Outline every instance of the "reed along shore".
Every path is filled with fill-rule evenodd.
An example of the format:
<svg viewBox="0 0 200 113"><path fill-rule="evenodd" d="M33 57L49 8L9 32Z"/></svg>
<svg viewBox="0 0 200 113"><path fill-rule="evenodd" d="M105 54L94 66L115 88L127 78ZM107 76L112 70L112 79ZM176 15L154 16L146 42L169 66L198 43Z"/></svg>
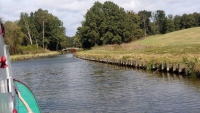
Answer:
<svg viewBox="0 0 200 113"><path fill-rule="evenodd" d="M37 58L42 57L46 57L50 56L57 55L61 54L61 52L55 51L48 51L50 52L43 53L31 54L17 55L11 55L10 57L11 61L23 60L28 59Z"/></svg>

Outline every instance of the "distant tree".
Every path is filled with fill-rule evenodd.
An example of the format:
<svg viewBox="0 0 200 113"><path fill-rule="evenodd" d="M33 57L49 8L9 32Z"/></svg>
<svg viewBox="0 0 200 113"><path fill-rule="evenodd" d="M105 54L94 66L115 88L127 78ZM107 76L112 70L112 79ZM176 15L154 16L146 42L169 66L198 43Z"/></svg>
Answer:
<svg viewBox="0 0 200 113"><path fill-rule="evenodd" d="M37 43L40 43L40 38L39 40L40 36L39 32L41 31L38 30L39 26L35 20L35 17L33 12L31 12L29 17L29 21L30 33L32 37L33 41L33 45L34 44L38 47L39 44Z"/></svg>
<svg viewBox="0 0 200 113"><path fill-rule="evenodd" d="M140 17L140 28L144 30L144 37L146 37L147 33L148 31L149 33L150 27L150 23L151 11L142 10L144 11L139 11L138 14Z"/></svg>
<svg viewBox="0 0 200 113"><path fill-rule="evenodd" d="M163 24L163 34L167 33L172 32L175 30L175 27L173 19L173 15L167 15L169 16L165 18Z"/></svg>
<svg viewBox="0 0 200 113"><path fill-rule="evenodd" d="M65 42L65 33L66 29L63 27L63 23L56 17L49 13L48 12L47 10L38 9L37 11L29 13L31 14L29 15L26 13L21 13L21 16L19 21L18 24L21 28L22 31L25 35L26 39L28 39L28 44L26 40L23 40L23 45L34 44L35 44L44 48L52 50L57 50L62 48L63 42ZM61 43L62 41L62 45Z"/></svg>
<svg viewBox="0 0 200 113"><path fill-rule="evenodd" d="M35 14L36 22L39 23L39 24L42 28L42 46L44 50L45 46L45 23L47 20L48 11L47 10L37 9L39 10L35 12ZM46 43L49 43L47 41L46 39Z"/></svg>
<svg viewBox="0 0 200 113"><path fill-rule="evenodd" d="M195 12L192 14L195 19L195 27L200 26L200 13Z"/></svg>
<svg viewBox="0 0 200 113"><path fill-rule="evenodd" d="M100 45L102 44L102 40L101 42L100 37L102 37L103 34L105 29L104 26L105 28L104 24L105 20L104 12L102 11L102 7L103 7L101 3L99 2L95 2L93 6L89 9L85 16L85 21L82 22L82 27L79 28L78 31L80 35L78 36L81 36L81 40L80 40L82 44L83 48L89 48L95 45L96 44Z"/></svg>
<svg viewBox="0 0 200 113"><path fill-rule="evenodd" d="M17 25L17 22L6 21L4 24L4 25L6 32L5 32L6 34L4 40L5 38L5 43L10 46L10 53L11 55L14 54L20 53L19 45L20 47L22 40L22 39L24 36L23 32L21 32L21 28Z"/></svg>
<svg viewBox="0 0 200 113"><path fill-rule="evenodd" d="M62 48L61 46L61 42L63 42L64 41L66 37L65 34L65 28L63 26L61 21L56 17L51 14L47 14L49 15L46 15L45 34L46 39L45 37L45 39L46 47L51 50L57 50Z"/></svg>
<svg viewBox="0 0 200 113"><path fill-rule="evenodd" d="M125 32L124 28L124 24L126 19L126 13L123 8L121 8L116 4L112 2L108 1L107 1L105 2L104 2L103 6L103 10L105 15L106 21L106 26L107 24L105 31L105 33L102 38L104 44L118 44L122 43L125 38L123 36L124 30Z"/></svg>
<svg viewBox="0 0 200 113"><path fill-rule="evenodd" d="M65 36L60 43L60 44L62 48L63 49L64 49L68 47L73 47L73 38L66 36Z"/></svg>
<svg viewBox="0 0 200 113"><path fill-rule="evenodd" d="M155 14L156 24L157 24L159 33L164 34L165 33L164 28L164 23L166 18L165 17L165 12L162 10L157 10Z"/></svg>
<svg viewBox="0 0 200 113"><path fill-rule="evenodd" d="M22 30L26 35L26 37L31 45L33 44L32 40L31 31L29 23L29 15L27 13L23 13L23 11L20 15L20 19L21 18L19 22L18 23L21 27L22 25Z"/></svg>
<svg viewBox="0 0 200 113"><path fill-rule="evenodd" d="M166 17L163 23L163 33L162 31L163 34L167 33L172 32L175 30L174 21L173 20Z"/></svg>
<svg viewBox="0 0 200 113"><path fill-rule="evenodd" d="M127 39L124 37L125 27L124 25L126 21L126 13L123 8L121 8L117 5L112 2L108 1L107 1L102 4L99 2L95 2L93 6L89 9L85 16L84 15L85 19L82 23L82 26L77 29L76 37L79 37L79 41L80 41L83 48L90 48L96 45L109 44L119 44L123 42L123 41Z"/></svg>
<svg viewBox="0 0 200 113"><path fill-rule="evenodd" d="M122 41L124 42L129 42L133 40L136 40L142 37L143 36L142 31L142 29L140 27L140 18L137 14L132 11L127 11L126 14L127 14L127 18L125 24L124 22L125 31L123 35L124 35L125 39L125 40Z"/></svg>
<svg viewBox="0 0 200 113"><path fill-rule="evenodd" d="M73 46L76 47L81 48L82 46L80 40L77 36L74 36L73 39Z"/></svg>
<svg viewBox="0 0 200 113"><path fill-rule="evenodd" d="M183 14L181 20L181 29L185 29L190 28L195 26L195 19L193 15L191 14Z"/></svg>
<svg viewBox="0 0 200 113"><path fill-rule="evenodd" d="M68 42L67 40L68 44L68 47L75 47L74 42L74 37L67 37Z"/></svg>
<svg viewBox="0 0 200 113"><path fill-rule="evenodd" d="M83 21L82 23L82 27L78 27L77 29L76 36L79 40L81 42L82 48L91 48L93 46L95 45L92 45L91 40L92 39L88 39L87 34L87 33L89 29L89 28L87 25L86 27Z"/></svg>
<svg viewBox="0 0 200 113"><path fill-rule="evenodd" d="M181 29L181 16L178 15L174 16L173 22L174 20L175 29L176 31Z"/></svg>
<svg viewBox="0 0 200 113"><path fill-rule="evenodd" d="M153 12L151 14L150 21L151 19L150 26L151 30L151 34L155 35L156 34L159 32L158 29L158 24L156 22L156 14L157 13Z"/></svg>

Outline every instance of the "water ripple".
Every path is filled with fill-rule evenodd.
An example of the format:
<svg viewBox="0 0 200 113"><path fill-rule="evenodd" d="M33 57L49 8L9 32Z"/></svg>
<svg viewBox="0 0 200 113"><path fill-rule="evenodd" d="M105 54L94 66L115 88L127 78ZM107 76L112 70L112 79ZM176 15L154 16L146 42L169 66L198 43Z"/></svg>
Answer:
<svg viewBox="0 0 200 113"><path fill-rule="evenodd" d="M105 64L90 62L75 58L69 54L67 55L61 55L49 58L42 58L33 60L17 61L12 63L14 78L18 79L26 83L31 88L37 99L43 113L106 113L110 112L115 113L177 113L198 113L200 110L200 81L184 77L185 76L164 73L160 74L147 73L142 71Z"/></svg>

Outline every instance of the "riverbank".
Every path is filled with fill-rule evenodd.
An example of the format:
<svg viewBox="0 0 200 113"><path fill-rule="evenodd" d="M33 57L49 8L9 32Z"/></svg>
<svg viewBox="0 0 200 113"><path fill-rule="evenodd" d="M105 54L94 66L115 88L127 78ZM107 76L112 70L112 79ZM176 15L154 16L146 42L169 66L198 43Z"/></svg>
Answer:
<svg viewBox="0 0 200 113"><path fill-rule="evenodd" d="M45 57L50 56L57 55L61 54L61 52L55 51L47 51L49 52L42 53L32 54L18 55L11 55L10 57L11 61L15 61L20 60L29 59L41 57Z"/></svg>
<svg viewBox="0 0 200 113"><path fill-rule="evenodd" d="M200 27L195 27L197 28L192 28L178 31L162 35L158 35L152 36L136 41L134 41L130 43L118 45L108 45L97 47L95 47L90 50L79 52L76 53L76 56L82 58L90 59L99 61L103 59L107 59L107 61L111 61L113 60L119 62L140 62L145 65L145 69L152 70L159 70L161 69L157 68L163 65L163 67L172 67L170 68L164 68L163 71L172 70L173 70L173 66L175 71L179 69L175 67L179 67L181 71L176 71L174 72L178 72L186 74L186 75L199 76L200 68Z"/></svg>

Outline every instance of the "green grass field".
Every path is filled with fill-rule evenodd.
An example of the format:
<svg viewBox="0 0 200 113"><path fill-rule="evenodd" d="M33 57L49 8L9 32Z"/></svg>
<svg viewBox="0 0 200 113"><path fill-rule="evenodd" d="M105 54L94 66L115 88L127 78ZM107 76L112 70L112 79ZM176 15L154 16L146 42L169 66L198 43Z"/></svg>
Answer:
<svg viewBox="0 0 200 113"><path fill-rule="evenodd" d="M169 63L185 63L185 59L187 59L187 61L195 62L197 67L199 68L199 64L200 58L200 27L196 27L194 28L186 29L162 35L157 35L151 36L135 41L129 43L125 43L120 45L114 44L116 45L109 45L94 47L90 50L79 52L78 51L77 55L82 56L91 56L101 58L105 58L126 59L134 59L149 62L151 61L160 63L164 62Z"/></svg>

